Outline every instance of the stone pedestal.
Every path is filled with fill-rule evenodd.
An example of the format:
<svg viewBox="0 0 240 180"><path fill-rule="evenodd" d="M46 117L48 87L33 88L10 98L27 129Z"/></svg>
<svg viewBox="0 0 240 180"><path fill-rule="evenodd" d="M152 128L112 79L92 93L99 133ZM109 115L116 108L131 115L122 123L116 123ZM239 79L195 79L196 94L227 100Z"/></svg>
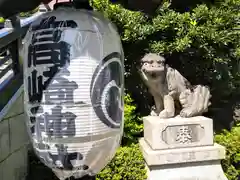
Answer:
<svg viewBox="0 0 240 180"><path fill-rule="evenodd" d="M178 117L167 119L161 119L156 116L148 116L144 118L144 138L140 138L140 146L145 159L148 176L148 180L223 180L227 180L222 169L220 161L225 158L225 148L222 146L213 142L213 123L211 119L201 116L189 118L184 118Z"/></svg>

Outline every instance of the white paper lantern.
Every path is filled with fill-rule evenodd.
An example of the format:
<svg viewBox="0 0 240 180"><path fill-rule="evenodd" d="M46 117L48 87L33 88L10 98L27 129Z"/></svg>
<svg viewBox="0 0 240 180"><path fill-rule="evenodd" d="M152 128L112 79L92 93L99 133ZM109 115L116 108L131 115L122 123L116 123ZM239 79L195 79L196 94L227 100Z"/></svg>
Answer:
<svg viewBox="0 0 240 180"><path fill-rule="evenodd" d="M98 13L85 10L78 10L71 8L61 8L45 14L32 24L29 31L24 39L24 45L21 54L24 64L24 104L27 117L26 121L35 152L44 164L51 168L60 179L64 179L71 176L81 177L87 174L93 175L99 172L113 157L122 137L123 127L123 83L124 73L123 60L124 58L120 38L113 24Z"/></svg>

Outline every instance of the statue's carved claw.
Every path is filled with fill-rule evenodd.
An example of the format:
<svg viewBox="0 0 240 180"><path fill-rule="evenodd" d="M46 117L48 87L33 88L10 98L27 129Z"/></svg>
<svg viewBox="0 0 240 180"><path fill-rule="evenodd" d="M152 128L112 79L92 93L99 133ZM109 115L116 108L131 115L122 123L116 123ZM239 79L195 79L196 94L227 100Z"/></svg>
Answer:
<svg viewBox="0 0 240 180"><path fill-rule="evenodd" d="M192 109L188 108L184 108L186 109L182 109L180 113L180 116L185 118L190 117L191 117L193 113L191 112L193 112Z"/></svg>
<svg viewBox="0 0 240 180"><path fill-rule="evenodd" d="M160 112L159 115L160 118L170 118L174 117L174 113L166 111L167 110L164 110Z"/></svg>
<svg viewBox="0 0 240 180"><path fill-rule="evenodd" d="M158 116L158 115L153 109L150 114L152 116Z"/></svg>

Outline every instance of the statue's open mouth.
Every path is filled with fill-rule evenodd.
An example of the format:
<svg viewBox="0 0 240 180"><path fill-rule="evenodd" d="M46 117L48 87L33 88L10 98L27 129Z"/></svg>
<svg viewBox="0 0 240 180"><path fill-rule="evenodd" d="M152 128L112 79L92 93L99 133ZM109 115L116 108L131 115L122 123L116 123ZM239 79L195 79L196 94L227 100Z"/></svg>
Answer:
<svg viewBox="0 0 240 180"><path fill-rule="evenodd" d="M147 72L148 76L149 76L153 79L155 79L159 77L160 73L161 72L155 71L149 71L151 72Z"/></svg>
<svg viewBox="0 0 240 180"><path fill-rule="evenodd" d="M157 77L157 73L156 72L152 72L151 71L150 76L155 79Z"/></svg>

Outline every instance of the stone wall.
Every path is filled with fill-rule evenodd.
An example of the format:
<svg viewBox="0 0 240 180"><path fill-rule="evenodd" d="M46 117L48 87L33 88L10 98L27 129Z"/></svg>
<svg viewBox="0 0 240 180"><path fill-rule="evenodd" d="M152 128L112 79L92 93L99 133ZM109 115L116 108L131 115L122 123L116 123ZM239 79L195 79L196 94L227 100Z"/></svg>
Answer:
<svg viewBox="0 0 240 180"><path fill-rule="evenodd" d="M0 180L24 180L27 174L28 164L28 152L29 140L27 132L24 121L25 117L23 107L23 91L21 87L15 94L9 102L0 113Z"/></svg>

